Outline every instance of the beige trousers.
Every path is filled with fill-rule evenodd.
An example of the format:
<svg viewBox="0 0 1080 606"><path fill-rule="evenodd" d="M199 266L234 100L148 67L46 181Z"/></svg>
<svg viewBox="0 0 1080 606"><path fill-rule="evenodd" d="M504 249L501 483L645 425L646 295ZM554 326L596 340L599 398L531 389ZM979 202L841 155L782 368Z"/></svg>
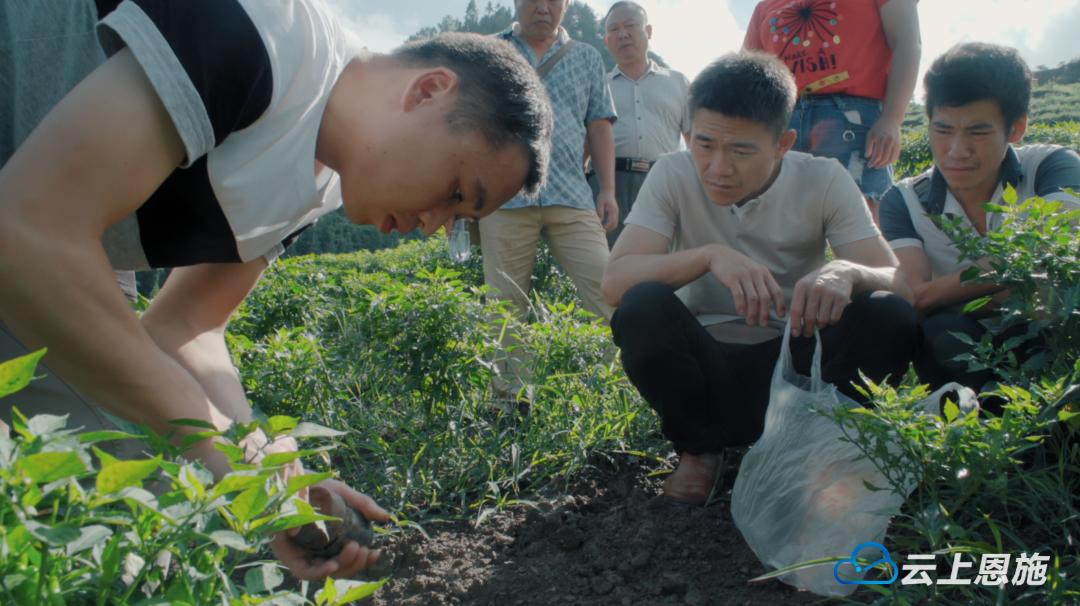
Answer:
<svg viewBox="0 0 1080 606"><path fill-rule="evenodd" d="M530 285L540 238L544 238L558 262L572 279L587 309L609 321L614 310L603 301L600 289L601 278L608 262L609 252L605 232L595 211L558 206L546 206L499 210L479 222L485 281L497 291L500 297L513 302L523 316L527 310Z"/></svg>

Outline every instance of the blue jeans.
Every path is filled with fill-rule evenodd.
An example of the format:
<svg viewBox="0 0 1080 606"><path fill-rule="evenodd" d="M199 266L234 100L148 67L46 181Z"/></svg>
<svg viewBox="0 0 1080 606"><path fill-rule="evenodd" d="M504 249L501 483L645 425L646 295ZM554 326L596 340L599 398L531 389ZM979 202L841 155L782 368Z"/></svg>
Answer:
<svg viewBox="0 0 1080 606"><path fill-rule="evenodd" d="M796 106L789 126L797 132L798 136L793 149L819 156L835 158L847 169L865 196L879 200L893 183L891 167L881 168L870 168L867 164L865 149L868 132L881 115L881 102L875 99L843 95L813 95L800 98Z"/></svg>

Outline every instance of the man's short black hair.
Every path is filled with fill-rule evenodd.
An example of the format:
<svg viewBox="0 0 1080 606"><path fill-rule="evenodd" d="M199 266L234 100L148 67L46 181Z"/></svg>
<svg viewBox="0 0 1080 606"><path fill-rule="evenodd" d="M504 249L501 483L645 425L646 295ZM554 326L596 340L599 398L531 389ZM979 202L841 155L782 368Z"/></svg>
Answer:
<svg viewBox="0 0 1080 606"><path fill-rule="evenodd" d="M784 63L775 56L756 51L744 51L723 56L711 64L701 72L691 85L689 93L689 108L692 116L701 108L730 117L747 119L766 125L779 137L788 127L796 101L797 94L794 79Z"/></svg>
<svg viewBox="0 0 1080 606"><path fill-rule="evenodd" d="M445 67L458 75L458 97L455 108L449 112L447 119L452 129L458 132L479 132L492 147L499 149L508 144L522 145L529 159L529 169L524 186L525 193L534 194L543 186L548 170L553 114L547 93L535 70L509 42L492 37L468 33L444 33L439 35L410 42L393 51L391 57L405 65L413 67Z"/></svg>
<svg viewBox="0 0 1080 606"><path fill-rule="evenodd" d="M927 114L930 118L938 106L956 107L983 100L993 100L997 103L1005 120L1005 128L1010 128L1020 118L1028 113L1031 94L1032 73L1015 48L979 42L957 44L935 60L924 77L925 101Z"/></svg>

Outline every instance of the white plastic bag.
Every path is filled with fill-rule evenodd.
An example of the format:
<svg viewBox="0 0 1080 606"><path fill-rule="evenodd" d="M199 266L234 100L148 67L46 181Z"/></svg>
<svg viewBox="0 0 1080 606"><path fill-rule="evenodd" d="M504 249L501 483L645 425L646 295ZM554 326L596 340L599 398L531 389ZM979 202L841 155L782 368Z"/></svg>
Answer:
<svg viewBox="0 0 1080 606"><path fill-rule="evenodd" d="M767 566L778 568L831 556L850 557L854 548L866 542L881 542L889 522L915 485L907 487L903 497L890 489L886 480L851 442L844 441L838 424L817 412L859 405L821 379L821 340L817 337L810 378L796 374L791 360L789 319L774 372L763 434L743 458L733 489L731 510L735 523L756 555ZM826 596L849 595L858 585L839 583L834 577L833 563L794 571L779 578L786 583ZM938 399L948 390L960 391L966 408L975 398L972 392L954 383L944 386L923 402L928 412L937 413ZM885 490L873 491L866 488L864 481Z"/></svg>

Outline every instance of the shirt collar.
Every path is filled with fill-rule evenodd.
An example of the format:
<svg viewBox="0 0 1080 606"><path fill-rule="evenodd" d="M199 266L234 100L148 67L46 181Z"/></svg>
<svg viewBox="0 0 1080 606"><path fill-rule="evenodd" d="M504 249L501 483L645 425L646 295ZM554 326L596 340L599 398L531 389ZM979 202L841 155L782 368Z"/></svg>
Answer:
<svg viewBox="0 0 1080 606"><path fill-rule="evenodd" d="M782 182L785 178L788 171L785 170L787 159L786 155L781 159L779 171L775 178L768 188L756 197L748 200L740 206L733 205L730 207L731 213L741 220L744 216L755 208L772 200L775 196L772 192L776 191L782 186Z"/></svg>
<svg viewBox="0 0 1080 606"><path fill-rule="evenodd" d="M1018 188L1020 183L1024 178L1023 169L1013 145L1009 145L999 171L999 176L1002 187L1010 184L1014 189ZM932 214L941 214L944 210L948 189L947 182L935 165L932 172L931 183L929 195L929 203L926 209Z"/></svg>
<svg viewBox="0 0 1080 606"><path fill-rule="evenodd" d="M568 32L564 27L560 25L558 31L555 44L552 45L552 49L558 45L563 44L570 39ZM527 44L522 35L522 28L519 22L515 21L512 25L510 31L512 35L523 43Z"/></svg>
<svg viewBox="0 0 1080 606"><path fill-rule="evenodd" d="M645 71L638 80L640 80L653 73L659 73L662 68L651 59L647 59L647 66ZM622 71L620 67L616 64L608 74L608 78L613 81L617 76L621 76L629 80L630 78Z"/></svg>

